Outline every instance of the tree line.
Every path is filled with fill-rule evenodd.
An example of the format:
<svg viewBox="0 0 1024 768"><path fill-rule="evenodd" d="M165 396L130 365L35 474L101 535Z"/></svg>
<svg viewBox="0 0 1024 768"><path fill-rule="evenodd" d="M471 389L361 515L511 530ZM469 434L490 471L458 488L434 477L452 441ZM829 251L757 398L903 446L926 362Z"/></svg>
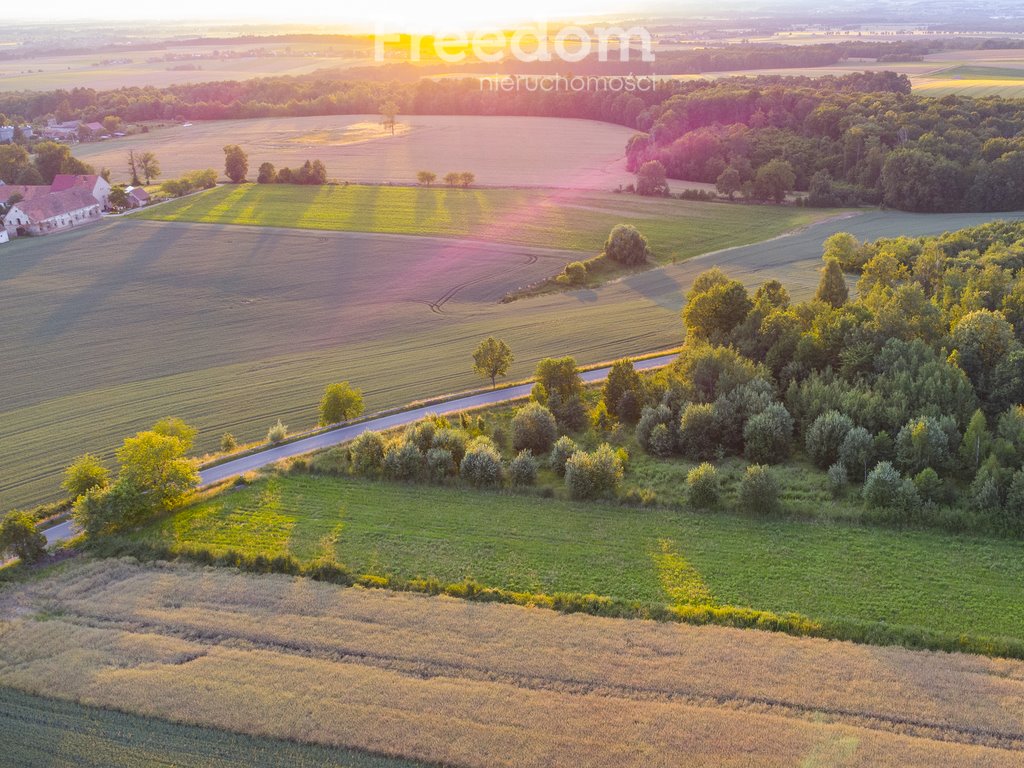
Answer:
<svg viewBox="0 0 1024 768"><path fill-rule="evenodd" d="M1024 100L993 97L973 98L952 95L937 99L911 95L907 78L886 72L863 76L870 91L843 87L839 81L774 85L743 78L689 84L685 92L673 95L642 113L636 124L644 132L632 137L627 147L628 165L634 172L650 161L660 162L670 178L713 183L734 191L757 182L758 172L771 162L784 163L793 176L793 188L807 191L809 204L821 206L879 203L902 210L932 212L963 210L1015 210L1024 207L1024 187L1015 182L1024 172Z"/></svg>

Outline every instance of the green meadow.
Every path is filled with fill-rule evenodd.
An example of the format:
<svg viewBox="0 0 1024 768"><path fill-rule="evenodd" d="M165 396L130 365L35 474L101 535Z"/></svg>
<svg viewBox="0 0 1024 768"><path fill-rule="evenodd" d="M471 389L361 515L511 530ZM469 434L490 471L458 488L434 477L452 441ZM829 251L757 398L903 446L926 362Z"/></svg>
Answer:
<svg viewBox="0 0 1024 768"><path fill-rule="evenodd" d="M633 223L648 237L657 262L672 262L719 249L761 241L828 216L829 211L772 206L752 206L642 198L630 195L594 192L497 189L458 189L351 185L347 186L247 185L226 186L143 210L134 216L152 220L463 238L585 252L592 255L600 252L611 228L620 223Z"/></svg>
<svg viewBox="0 0 1024 768"><path fill-rule="evenodd" d="M795 612L819 620L874 622L953 633L1024 639L1024 543L921 532L905 532L835 523L756 519L727 514L700 514L664 508L641 509L513 495L303 475L276 475L243 489L227 491L158 521L134 535L146 541L272 556L288 554L304 562L330 557L358 573L401 578L434 577L448 584L470 578L490 586L543 593L576 592L660 603L733 605L777 612Z"/></svg>

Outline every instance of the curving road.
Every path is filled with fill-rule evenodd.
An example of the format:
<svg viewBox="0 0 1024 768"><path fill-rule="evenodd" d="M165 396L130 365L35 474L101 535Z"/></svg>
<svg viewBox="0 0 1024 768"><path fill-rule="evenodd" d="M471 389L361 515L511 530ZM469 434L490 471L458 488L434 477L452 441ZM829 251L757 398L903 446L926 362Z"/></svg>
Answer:
<svg viewBox="0 0 1024 768"><path fill-rule="evenodd" d="M364 432L385 430L410 424L429 414L445 415L526 398L531 394L533 382L453 399L434 405L419 407L370 419L359 423L330 430L280 446L269 448L201 470L200 475L200 487L206 487L283 460L349 442ZM76 532L71 521L66 521L43 531L50 545L72 537ZM656 369L670 363L677 357L675 353L633 362L637 371ZM594 383L606 379L611 367L604 367L582 372L581 377L585 383Z"/></svg>

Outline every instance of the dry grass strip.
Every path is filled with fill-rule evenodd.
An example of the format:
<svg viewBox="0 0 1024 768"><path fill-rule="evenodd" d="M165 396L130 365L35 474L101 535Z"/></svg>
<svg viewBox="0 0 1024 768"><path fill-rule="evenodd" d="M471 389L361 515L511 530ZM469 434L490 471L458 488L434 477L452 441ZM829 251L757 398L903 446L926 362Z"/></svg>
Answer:
<svg viewBox="0 0 1024 768"><path fill-rule="evenodd" d="M281 576L254 576L182 565L142 566L129 561L94 561L74 565L56 577L0 591L0 684L128 711L249 733L367 749L382 753L465 766L888 765L1020 765L1024 758L1024 662L965 655L907 651L749 631L565 615L534 609L335 586Z"/></svg>

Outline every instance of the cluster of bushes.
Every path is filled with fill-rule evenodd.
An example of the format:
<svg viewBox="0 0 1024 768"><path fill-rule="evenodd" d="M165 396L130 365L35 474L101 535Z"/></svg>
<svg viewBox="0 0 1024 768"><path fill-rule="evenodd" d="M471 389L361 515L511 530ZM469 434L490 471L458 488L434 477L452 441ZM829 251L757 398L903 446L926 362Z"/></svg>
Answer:
<svg viewBox="0 0 1024 768"><path fill-rule="evenodd" d="M79 528L90 538L111 534L136 525L158 513L178 506L190 496L198 483L199 475L195 462L185 456L191 450L196 434L195 428L176 418L167 418L159 421L151 428L126 439L116 452L119 468L116 478L112 481L108 470L97 457L87 454L76 460L66 471L63 486L73 500L73 517Z"/></svg>
<svg viewBox="0 0 1024 768"><path fill-rule="evenodd" d="M187 173L179 178L166 180L161 185L160 189L162 194L169 197L180 197L195 191L214 188L217 182L217 172L211 168Z"/></svg>
<svg viewBox="0 0 1024 768"><path fill-rule="evenodd" d="M744 286L715 269L697 277L683 312L688 341L673 366L646 378L617 365L604 389L606 412L623 423L636 423L635 437L645 452L658 457L681 456L696 462L713 462L734 454L754 464L739 491L740 505L755 512L777 508L778 491L766 466L786 461L797 449L826 474L828 486L838 496L857 483L866 509L877 517L909 522L943 519L945 524L1024 535L1024 380L1024 224L1000 222L933 238L896 238L862 246L847 234L826 240L821 282L814 300L794 305L780 283L770 280L750 295ZM711 464L695 469L687 486L692 505L713 507L718 498ZM850 298L843 268L857 272L856 298Z"/></svg>
<svg viewBox="0 0 1024 768"><path fill-rule="evenodd" d="M325 185L328 179L325 165L319 160L306 160L302 166L296 169L285 167L278 169L270 162L263 162L258 169L257 183L264 184Z"/></svg>

